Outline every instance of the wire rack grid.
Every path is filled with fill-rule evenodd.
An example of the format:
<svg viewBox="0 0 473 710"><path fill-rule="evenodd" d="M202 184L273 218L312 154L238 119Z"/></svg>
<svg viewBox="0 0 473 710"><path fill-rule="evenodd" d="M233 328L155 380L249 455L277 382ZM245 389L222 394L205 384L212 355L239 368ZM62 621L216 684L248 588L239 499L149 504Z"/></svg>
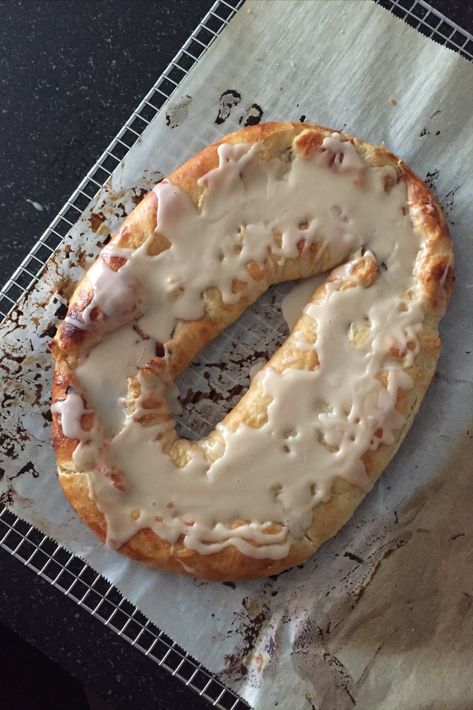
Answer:
<svg viewBox="0 0 473 710"><path fill-rule="evenodd" d="M423 34L435 40L460 54L469 60L473 60L473 36L424 0L375 0L381 5Z"/></svg>
<svg viewBox="0 0 473 710"><path fill-rule="evenodd" d="M50 583L164 669L209 701L212 706L224 710L246 710L248 705L178 646L119 593L113 586L81 560L27 523L21 520L4 509L0 514L0 546L6 550Z"/></svg>
<svg viewBox="0 0 473 710"><path fill-rule="evenodd" d="M4 507L0 507L0 546L25 564L158 664L217 708L224 710L242 710L249 706L219 681L148 620L108 582L81 560L27 523L18 518ZM165 71L139 105L21 264L0 292L0 318L6 317L13 311L21 297L32 289L39 279L47 263L78 217L87 207L110 175L190 70L196 64L237 11L245 0L217 0ZM375 0L381 5L419 31L471 60L473 56L473 36L423 0Z"/></svg>

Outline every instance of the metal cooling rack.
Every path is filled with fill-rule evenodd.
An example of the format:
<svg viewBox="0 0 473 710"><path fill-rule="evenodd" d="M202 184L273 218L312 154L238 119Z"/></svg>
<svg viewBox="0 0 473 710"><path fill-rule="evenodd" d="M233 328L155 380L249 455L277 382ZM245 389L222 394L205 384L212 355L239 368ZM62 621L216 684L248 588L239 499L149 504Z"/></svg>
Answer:
<svg viewBox="0 0 473 710"><path fill-rule="evenodd" d="M473 60L473 36L439 11L423 0L374 0L379 4L425 35L437 41L441 44L457 52L469 60Z"/></svg>
<svg viewBox="0 0 473 710"><path fill-rule="evenodd" d="M154 625L108 582L85 563L37 530L3 508L0 514L0 545L49 582L155 662L220 710L246 710L249 706L234 693L226 687Z"/></svg>
<svg viewBox="0 0 473 710"><path fill-rule="evenodd" d="M0 546L68 596L143 653L221 710L242 710L249 706L213 676L154 625L116 590L113 586L81 560L1 506L0 511ZM7 317L13 310L22 296L34 287L41 275L46 264L78 217L94 198L98 191L192 67L196 64L237 11L245 0L217 0L205 17L105 151L83 180L48 228L0 292L0 318ZM375 0L381 5L427 36L456 51L468 59L473 60L473 36L422 0Z"/></svg>

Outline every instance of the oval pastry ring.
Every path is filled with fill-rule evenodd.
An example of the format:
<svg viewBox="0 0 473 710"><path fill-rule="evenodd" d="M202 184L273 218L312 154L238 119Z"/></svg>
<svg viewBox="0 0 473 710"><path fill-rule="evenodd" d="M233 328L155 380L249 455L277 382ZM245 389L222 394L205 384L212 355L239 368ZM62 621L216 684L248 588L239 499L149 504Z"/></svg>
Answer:
<svg viewBox="0 0 473 710"><path fill-rule="evenodd" d="M145 564L209 579L249 578L279 572L303 561L346 522L394 454L411 423L434 372L439 352L438 322L445 311L454 281L452 247L442 211L427 187L400 159L385 149L313 124L271 123L241 129L199 153L154 188L132 212L77 287L52 346L56 362L53 390L53 429L60 484L80 517L107 543ZM194 442L178 438L168 400L170 386L198 352L273 284L329 271L329 275L315 292L291 334L253 380L247 393L207 438Z"/></svg>

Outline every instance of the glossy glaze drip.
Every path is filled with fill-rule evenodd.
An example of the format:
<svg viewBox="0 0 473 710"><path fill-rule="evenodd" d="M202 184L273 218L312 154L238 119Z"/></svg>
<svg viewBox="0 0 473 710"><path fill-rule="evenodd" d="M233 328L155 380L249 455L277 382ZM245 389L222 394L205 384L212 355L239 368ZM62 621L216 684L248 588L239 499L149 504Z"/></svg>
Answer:
<svg viewBox="0 0 473 710"><path fill-rule="evenodd" d="M139 295L139 283L128 270L122 268L115 270L109 267L107 259L111 257L120 257L126 261L132 250L123 249L110 245L103 249L99 258L88 271L87 278L93 289L93 296L79 318L69 315L65 318L65 322L82 330L88 330L94 323L97 308L99 308L106 317L122 319L135 310Z"/></svg>

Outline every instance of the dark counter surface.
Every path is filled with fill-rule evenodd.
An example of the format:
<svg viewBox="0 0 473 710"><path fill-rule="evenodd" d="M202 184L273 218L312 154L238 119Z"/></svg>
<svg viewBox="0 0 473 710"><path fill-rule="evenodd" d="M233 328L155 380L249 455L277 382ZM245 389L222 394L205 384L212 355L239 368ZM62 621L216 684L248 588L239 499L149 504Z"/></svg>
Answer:
<svg viewBox="0 0 473 710"><path fill-rule="evenodd" d="M2 249L0 255L0 281L2 285L27 253L195 28L211 6L212 0L0 0L0 73L1 79L0 122L2 149L2 187L0 194L4 238L8 238L8 251Z"/></svg>
<svg viewBox="0 0 473 710"><path fill-rule="evenodd" d="M211 6L210 0L0 0L0 76L1 80L0 125L2 148L2 187L0 194L4 238L0 252L0 285L6 281L87 172ZM0 706L8 710L38 708L100 708L192 710L211 706L81 608L4 551L0 550L0 630ZM473 5L459 0L435 0L431 4L465 29L473 32ZM49 658L101 697L86 702L80 683L67 685L69 696L61 695L60 671ZM28 686L45 677L51 681L35 687L35 696ZM14 678L20 664L21 686Z"/></svg>

